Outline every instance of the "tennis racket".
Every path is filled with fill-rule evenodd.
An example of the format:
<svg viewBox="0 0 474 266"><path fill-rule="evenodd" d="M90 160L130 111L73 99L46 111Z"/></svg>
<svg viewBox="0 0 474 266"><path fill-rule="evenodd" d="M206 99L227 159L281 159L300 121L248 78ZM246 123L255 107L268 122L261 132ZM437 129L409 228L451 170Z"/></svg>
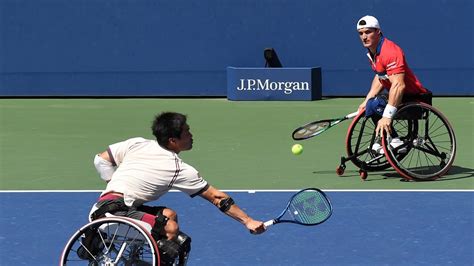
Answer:
<svg viewBox="0 0 474 266"><path fill-rule="evenodd" d="M304 140L318 135L345 120L350 119L356 116L360 112L356 111L358 112L351 113L343 117L334 119L328 119L316 121L309 123L298 128L293 131L292 136L294 140Z"/></svg>
<svg viewBox="0 0 474 266"><path fill-rule="evenodd" d="M309 226L324 223L332 214L332 206L328 198L324 192L315 188L307 188L298 192L291 197L286 207L280 215L276 218L263 223L267 228L272 225L279 223L292 223Z"/></svg>

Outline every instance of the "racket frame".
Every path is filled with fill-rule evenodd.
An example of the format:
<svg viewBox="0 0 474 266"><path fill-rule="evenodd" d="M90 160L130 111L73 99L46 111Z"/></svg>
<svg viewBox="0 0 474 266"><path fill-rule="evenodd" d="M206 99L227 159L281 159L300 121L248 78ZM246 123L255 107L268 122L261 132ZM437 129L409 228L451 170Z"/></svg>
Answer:
<svg viewBox="0 0 474 266"><path fill-rule="evenodd" d="M356 112L351 113L343 117L334 119L327 119L315 121L311 122L299 127L293 131L292 136L293 140L303 140L311 138L321 134L329 129L334 126L345 120L350 119L358 115L360 111L356 111ZM295 137L295 133L303 129L305 129L312 125L318 124L321 123L327 123L329 124L326 128L319 132L311 134L305 137Z"/></svg>
<svg viewBox="0 0 474 266"><path fill-rule="evenodd" d="M293 223L306 226L312 226L320 224L324 222L329 219L332 215L333 210L331 202L329 198L326 194L326 193L321 190L317 188L307 188L301 190L296 193L289 199L287 204L283 211L275 218L264 222L265 227L268 227L275 224L280 223ZM306 224L293 220L283 220L281 219L288 210L291 202L297 195L308 190L314 190L321 194L325 199L328 203L330 210L330 212L328 216L323 220L317 223L311 224Z"/></svg>

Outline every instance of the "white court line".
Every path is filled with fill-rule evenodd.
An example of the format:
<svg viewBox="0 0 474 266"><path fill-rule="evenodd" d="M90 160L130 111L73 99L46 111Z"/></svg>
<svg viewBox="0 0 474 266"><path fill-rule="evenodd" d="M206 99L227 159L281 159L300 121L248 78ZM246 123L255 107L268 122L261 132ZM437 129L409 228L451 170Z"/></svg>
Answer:
<svg viewBox="0 0 474 266"><path fill-rule="evenodd" d="M474 192L474 189L322 189L323 191L328 192ZM0 193L98 193L102 192L102 190L0 190ZM220 191L229 192L247 193L268 192L296 192L300 189L267 189L245 190L226 190L224 189ZM181 192L178 190L170 190L170 192Z"/></svg>

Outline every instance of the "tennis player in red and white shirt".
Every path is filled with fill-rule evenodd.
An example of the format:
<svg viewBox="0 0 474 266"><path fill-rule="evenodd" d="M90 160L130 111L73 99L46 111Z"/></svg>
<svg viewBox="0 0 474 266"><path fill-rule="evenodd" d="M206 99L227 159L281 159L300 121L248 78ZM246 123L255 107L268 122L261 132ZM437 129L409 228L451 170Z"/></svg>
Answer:
<svg viewBox="0 0 474 266"><path fill-rule="evenodd" d="M359 109L365 108L371 108L372 106L367 104L385 89L388 90L388 101L383 111L381 119L377 122L376 134L381 136L382 130L392 134L391 124L393 116L401 102L410 101L421 99L421 95L426 98L430 98L427 101L431 103L431 92L424 87L408 66L403 50L397 44L383 36L378 20L372 16L363 16L357 23L357 30L363 45L368 51L367 55L372 69L375 73L370 89L364 101L360 104ZM391 141L397 146L399 139L395 138Z"/></svg>

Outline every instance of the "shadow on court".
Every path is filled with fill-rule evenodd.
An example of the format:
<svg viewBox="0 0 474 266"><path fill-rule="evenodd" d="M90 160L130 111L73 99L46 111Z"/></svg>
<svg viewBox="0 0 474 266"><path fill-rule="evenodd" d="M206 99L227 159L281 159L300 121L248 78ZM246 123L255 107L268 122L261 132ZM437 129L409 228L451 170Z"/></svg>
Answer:
<svg viewBox="0 0 474 266"><path fill-rule="evenodd" d="M448 173L441 177L433 181L424 181L427 182L435 182L446 181L462 179L470 178L474 177L474 169L467 168L459 166L453 165L448 172ZM388 178L400 178L399 174L395 172L390 172L392 173L385 173L382 175Z"/></svg>
<svg viewBox="0 0 474 266"><path fill-rule="evenodd" d="M450 169L445 175L435 180L420 181L423 182L435 182L455 180L465 179L474 177L474 169L453 165ZM386 179L398 179L402 180L403 178L394 170L390 170L384 171L369 172L369 177L365 180L366 182L383 180ZM360 177L358 170L347 170L347 169L341 177L342 178L349 178ZM321 171L313 171L312 174L332 174L336 177L339 177L336 173L336 171L325 170Z"/></svg>
<svg viewBox="0 0 474 266"><path fill-rule="evenodd" d="M446 179L448 180L450 176L455 175L462 174L460 175L465 175L467 176L457 178L455 179L466 178L470 178L474 176L474 169L464 167L460 166L453 165L446 175L444 179Z"/></svg>
<svg viewBox="0 0 474 266"><path fill-rule="evenodd" d="M474 261L472 251L474 247L471 232L474 225L472 213L474 205L473 192L329 192L334 209L333 215L326 223L311 227L288 224L275 225L262 235L252 235L240 224L225 216L203 199L198 198L192 199L182 193L169 193L153 204L169 206L178 212L182 231L190 235L193 242L189 265L400 265L472 265ZM97 199L98 193L5 193L0 193L1 210L0 227L0 265L57 265L63 247L71 235L81 226L87 222L86 216L92 203ZM292 192L269 192L243 193L229 192L239 205L255 218L265 220L273 218L281 212Z"/></svg>

